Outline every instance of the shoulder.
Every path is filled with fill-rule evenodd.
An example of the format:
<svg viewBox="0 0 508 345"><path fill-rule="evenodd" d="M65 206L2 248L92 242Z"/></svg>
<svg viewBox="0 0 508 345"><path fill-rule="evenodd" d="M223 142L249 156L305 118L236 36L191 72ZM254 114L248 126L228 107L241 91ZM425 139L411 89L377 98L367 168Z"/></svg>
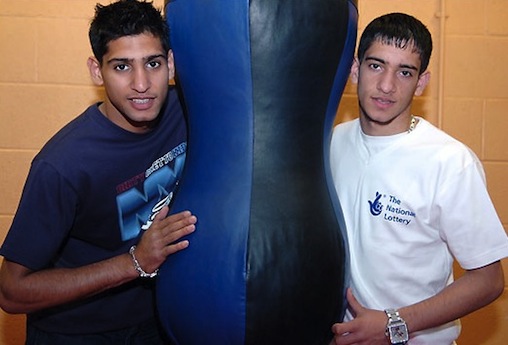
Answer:
<svg viewBox="0 0 508 345"><path fill-rule="evenodd" d="M473 150L466 145L429 122L420 118L419 130L414 132L415 139L406 149L411 150L417 155L417 153L423 153L423 157L427 153L428 162L442 163L442 164L450 167L454 166L458 169L463 169L467 167L473 167L477 169L483 170L481 162Z"/></svg>
<svg viewBox="0 0 508 345"><path fill-rule="evenodd" d="M180 99L179 94L174 87L170 87L165 104L161 110L160 117L160 121L151 133L146 136L151 137L150 141L165 143L163 146L176 146L187 139L187 123L183 108Z"/></svg>
<svg viewBox="0 0 508 345"><path fill-rule="evenodd" d="M468 146L463 143L442 130L433 125L433 124L422 118L419 118L421 129L420 131L415 131L415 134L418 133L419 142L420 141L427 144L427 145L435 148L436 152L440 152L443 154L454 154L461 153L466 156L470 156L476 158L475 154Z"/></svg>
<svg viewBox="0 0 508 345"><path fill-rule="evenodd" d="M164 107L163 112L174 112L182 114L183 110L180 99L180 95L175 86L170 86L168 90L166 102Z"/></svg>
<svg viewBox="0 0 508 345"><path fill-rule="evenodd" d="M334 128L334 133L340 133L349 132L358 128L359 128L359 119L357 118L352 120L351 120L337 124Z"/></svg>
<svg viewBox="0 0 508 345"><path fill-rule="evenodd" d="M342 138L351 137L359 133L360 129L359 119L356 119L341 123L335 126L333 130L332 139L333 142L338 141Z"/></svg>
<svg viewBox="0 0 508 345"><path fill-rule="evenodd" d="M51 155L55 150L58 154L62 154L62 151L67 151L71 145L80 141L81 138L86 134L98 132L94 129L89 128L94 125L93 117L98 117L99 111L97 105L92 105L83 112L60 129L45 143L38 156L45 155Z"/></svg>
<svg viewBox="0 0 508 345"><path fill-rule="evenodd" d="M168 91L166 101L161 111L161 121L158 127L165 126L179 126L184 125L185 121L184 113L179 94L174 86L171 86Z"/></svg>

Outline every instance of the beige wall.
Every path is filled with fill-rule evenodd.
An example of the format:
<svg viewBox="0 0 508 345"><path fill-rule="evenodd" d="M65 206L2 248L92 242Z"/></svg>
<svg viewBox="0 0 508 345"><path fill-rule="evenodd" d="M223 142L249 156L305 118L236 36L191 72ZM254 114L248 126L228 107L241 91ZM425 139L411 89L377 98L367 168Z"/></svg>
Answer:
<svg viewBox="0 0 508 345"><path fill-rule="evenodd" d="M59 128L93 102L100 99L100 93L91 85L86 67L86 59L90 54L87 38L87 28L96 0L0 0L0 178L0 241L2 241L11 222L31 160L44 142ZM470 146L483 161L491 194L505 228L508 228L508 183L504 180L508 173L508 136L504 133L508 126L508 74L506 70L508 63L508 21L504 18L508 8L508 0L359 0L360 30L374 17L385 12L400 11L415 15L428 25L434 37L435 49L431 64L432 81L425 93L416 103L413 113L422 115ZM463 319L464 328L459 345L502 345L508 338L508 293L490 306ZM0 314L0 345L20 345L24 339L24 317ZM355 117L357 110L354 86L348 85L339 110L338 121ZM508 272L508 262L504 261L505 272ZM158 0L155 4L162 6L164 0Z"/></svg>

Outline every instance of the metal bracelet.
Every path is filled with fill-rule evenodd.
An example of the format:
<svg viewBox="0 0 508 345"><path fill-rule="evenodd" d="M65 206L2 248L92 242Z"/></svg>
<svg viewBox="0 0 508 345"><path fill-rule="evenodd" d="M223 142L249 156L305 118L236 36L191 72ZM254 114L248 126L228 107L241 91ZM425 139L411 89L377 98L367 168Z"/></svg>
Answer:
<svg viewBox="0 0 508 345"><path fill-rule="evenodd" d="M136 248L136 245L134 245L129 249L129 253L133 262L135 270L139 273L139 276L143 278L153 278L157 276L160 269L156 269L153 273L148 273L143 270L135 256L134 252Z"/></svg>

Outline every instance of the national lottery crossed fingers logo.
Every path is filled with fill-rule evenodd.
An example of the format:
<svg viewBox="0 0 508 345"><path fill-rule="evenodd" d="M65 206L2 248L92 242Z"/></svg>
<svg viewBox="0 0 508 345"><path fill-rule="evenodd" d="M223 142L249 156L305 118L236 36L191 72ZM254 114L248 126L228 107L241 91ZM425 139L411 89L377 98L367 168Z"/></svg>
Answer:
<svg viewBox="0 0 508 345"><path fill-rule="evenodd" d="M384 221L399 223L403 225L409 225L416 216L414 212L404 207L404 203L400 199L393 195L380 193L377 191L373 199L368 200L369 206L369 210L371 215L377 217L381 216Z"/></svg>

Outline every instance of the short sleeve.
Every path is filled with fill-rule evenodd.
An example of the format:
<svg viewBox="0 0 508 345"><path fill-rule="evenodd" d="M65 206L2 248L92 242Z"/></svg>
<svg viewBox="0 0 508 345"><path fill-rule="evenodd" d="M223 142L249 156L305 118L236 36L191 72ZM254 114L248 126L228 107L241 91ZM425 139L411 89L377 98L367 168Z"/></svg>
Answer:
<svg viewBox="0 0 508 345"><path fill-rule="evenodd" d="M500 221L486 187L483 169L479 161L475 160L468 164L456 175L449 178L437 196L437 202L440 206L442 235L455 258L464 269L474 269L484 266L508 256L508 238Z"/></svg>
<svg viewBox="0 0 508 345"><path fill-rule="evenodd" d="M9 260L16 262L33 270L38 270L50 266L67 236L72 226L78 202L76 193L62 175L46 162L36 159L32 164L13 223L0 250L0 254Z"/></svg>

